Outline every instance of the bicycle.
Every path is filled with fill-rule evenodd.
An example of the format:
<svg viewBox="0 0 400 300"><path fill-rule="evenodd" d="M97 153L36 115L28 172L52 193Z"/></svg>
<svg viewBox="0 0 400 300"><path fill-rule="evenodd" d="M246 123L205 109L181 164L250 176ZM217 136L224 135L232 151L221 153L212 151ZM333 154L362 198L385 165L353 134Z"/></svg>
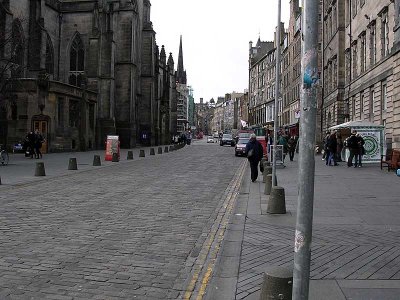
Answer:
<svg viewBox="0 0 400 300"><path fill-rule="evenodd" d="M8 165L9 160L9 156L7 151L0 146L0 161L1 165Z"/></svg>

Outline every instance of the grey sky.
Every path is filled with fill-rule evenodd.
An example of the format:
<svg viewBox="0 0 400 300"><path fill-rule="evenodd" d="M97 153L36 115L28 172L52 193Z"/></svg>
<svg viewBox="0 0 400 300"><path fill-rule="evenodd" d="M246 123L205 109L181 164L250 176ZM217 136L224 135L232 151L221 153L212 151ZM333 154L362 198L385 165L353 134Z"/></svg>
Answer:
<svg viewBox="0 0 400 300"><path fill-rule="evenodd" d="M242 92L248 85L248 44L250 40L256 42L260 32L261 40L273 40L273 35L277 22L277 0L204 0L200 1L190 0L152 0L152 20L154 28L157 34L156 38L158 46L165 45L167 54L172 51L175 63L177 62L180 34L183 39L183 48L184 66L187 72L188 84L193 86L195 101L198 102L201 97L208 101L212 98L216 98L232 91ZM289 16L289 0L282 0L282 18L286 28Z"/></svg>

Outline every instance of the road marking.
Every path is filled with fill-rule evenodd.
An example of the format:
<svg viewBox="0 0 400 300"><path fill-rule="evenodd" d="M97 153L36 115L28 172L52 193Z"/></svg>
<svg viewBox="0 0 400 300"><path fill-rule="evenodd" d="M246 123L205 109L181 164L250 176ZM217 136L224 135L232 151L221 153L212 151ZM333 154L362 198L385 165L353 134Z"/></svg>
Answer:
<svg viewBox="0 0 400 300"><path fill-rule="evenodd" d="M236 201L240 186L247 164L247 160L244 160L238 169L238 173L234 177L228 186L225 192L226 196L205 242L204 243L196 260L193 273L185 292L183 296L184 300L196 299L197 300L202 300L205 294L214 270L217 257L220 250L227 226L231 216Z"/></svg>

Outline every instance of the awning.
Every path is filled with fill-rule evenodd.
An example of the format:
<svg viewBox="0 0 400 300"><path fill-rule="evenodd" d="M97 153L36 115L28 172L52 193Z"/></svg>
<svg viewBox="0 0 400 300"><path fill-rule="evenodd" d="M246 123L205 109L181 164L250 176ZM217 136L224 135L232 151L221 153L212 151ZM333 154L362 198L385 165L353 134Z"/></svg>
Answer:
<svg viewBox="0 0 400 300"><path fill-rule="evenodd" d="M378 125L374 123L366 121L362 121L360 120L358 121L351 121L337 125L333 126L328 129L333 130L340 129L353 128L380 128L382 129L386 127L382 125Z"/></svg>

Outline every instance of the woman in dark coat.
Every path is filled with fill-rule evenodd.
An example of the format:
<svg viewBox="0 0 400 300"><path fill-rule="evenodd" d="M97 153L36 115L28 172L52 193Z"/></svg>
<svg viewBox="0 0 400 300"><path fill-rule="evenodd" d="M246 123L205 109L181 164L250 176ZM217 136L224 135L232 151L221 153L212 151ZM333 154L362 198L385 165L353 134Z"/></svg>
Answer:
<svg viewBox="0 0 400 300"><path fill-rule="evenodd" d="M255 134L251 134L249 142L246 145L246 152L245 150L246 156L247 156L250 163L251 173L251 178L252 182L256 182L258 175L258 165L261 160L263 156L263 148L260 142L256 140L256 136Z"/></svg>

